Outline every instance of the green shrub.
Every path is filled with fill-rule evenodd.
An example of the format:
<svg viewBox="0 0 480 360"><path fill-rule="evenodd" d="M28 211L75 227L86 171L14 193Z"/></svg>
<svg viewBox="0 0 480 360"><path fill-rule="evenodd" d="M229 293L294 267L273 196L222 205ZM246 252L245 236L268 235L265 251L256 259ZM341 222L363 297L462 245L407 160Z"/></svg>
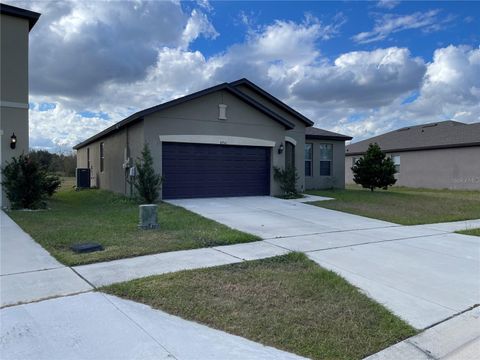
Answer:
<svg viewBox="0 0 480 360"><path fill-rule="evenodd" d="M351 169L354 175L353 179L355 183L359 184L364 188L369 188L372 192L376 188L380 188L387 190L388 186L394 185L396 181L394 175L396 172L395 166L393 160L382 151L378 144L374 143L369 145L369 147L366 152L354 165Z"/></svg>
<svg viewBox="0 0 480 360"><path fill-rule="evenodd" d="M137 175L134 181L134 186L137 191L139 196L144 202L149 203L155 203L159 196L159 192L163 181L163 177L155 173L153 165L153 160L149 148L147 144L145 144L140 158L136 161Z"/></svg>
<svg viewBox="0 0 480 360"><path fill-rule="evenodd" d="M17 158L13 157L11 161L6 163L5 167L2 170L4 180L2 184L13 209L31 209L44 208L46 204L45 201L46 198L53 195L60 185L60 179L54 175L48 175L45 171L41 170L37 162L33 161L29 156L22 154Z"/></svg>
<svg viewBox="0 0 480 360"><path fill-rule="evenodd" d="M299 178L295 167L288 167L284 169L276 167L274 167L274 180L278 182L281 189L283 193L283 197L288 198L297 198L301 195L298 193L296 185Z"/></svg>

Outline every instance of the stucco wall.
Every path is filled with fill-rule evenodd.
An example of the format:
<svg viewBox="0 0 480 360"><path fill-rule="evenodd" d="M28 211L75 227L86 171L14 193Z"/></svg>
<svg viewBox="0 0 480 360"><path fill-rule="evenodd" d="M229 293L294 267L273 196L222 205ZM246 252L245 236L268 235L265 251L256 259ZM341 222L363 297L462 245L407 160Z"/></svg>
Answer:
<svg viewBox="0 0 480 360"><path fill-rule="evenodd" d="M306 184L305 180L304 165L305 132L305 123L264 97L243 84L237 88L261 104L271 109L282 117L295 124L295 128L286 132L284 136L290 137L296 141L295 154L295 162L299 178L298 183L299 191L304 191Z"/></svg>
<svg viewBox="0 0 480 360"><path fill-rule="evenodd" d="M400 171L397 175L397 186L433 188L463 189L472 190L480 190L480 146L472 147L405 152L392 153L388 155L400 155ZM352 156L345 157L346 179L346 183L353 183L353 175L350 169L352 165Z"/></svg>
<svg viewBox="0 0 480 360"><path fill-rule="evenodd" d="M220 91L192 100L179 106L164 110L145 117L145 138L151 148L154 157L156 170L161 174L162 164L162 149L160 135L203 135L230 136L260 139L274 142L275 146L272 150L271 156L272 160L272 166L284 167L285 153L278 154L278 146L285 141L286 132L284 126L269 117L226 91ZM227 120L218 120L219 111L217 106L223 103L227 105ZM297 139L302 150L302 160L296 163L303 167L303 143L298 134L292 132L291 137ZM271 175L271 194L278 194L279 190L278 185L273 181L273 169Z"/></svg>
<svg viewBox="0 0 480 360"><path fill-rule="evenodd" d="M28 43L29 25L28 20L5 15L0 15L0 37L1 41L0 54L0 76L1 80L0 97L0 167L4 166L6 161L10 161L12 157L16 157L23 153L27 153L29 149L28 108ZM0 206L8 206L7 199L4 193L0 189ZM10 147L10 138L14 132L17 139L16 149L12 150Z"/></svg>
<svg viewBox="0 0 480 360"><path fill-rule="evenodd" d="M344 160L345 156L345 145L344 141L325 140L307 139L304 142L313 144L312 175L312 176L305 176L305 184L307 189L338 188L344 188L345 184L345 164ZM320 176L320 144L333 144L332 176Z"/></svg>
<svg viewBox="0 0 480 360"><path fill-rule="evenodd" d="M87 149L90 149L90 159L91 181L92 187L97 187L125 194L130 194L130 188L126 181L127 170L123 168L125 157L125 149L127 149L127 157L132 158L132 165L138 156L139 157L144 144L143 125L142 121L133 125L118 131L103 139L94 142L82 148L77 150L77 168L87 168ZM100 143L104 142L104 171L100 171Z"/></svg>

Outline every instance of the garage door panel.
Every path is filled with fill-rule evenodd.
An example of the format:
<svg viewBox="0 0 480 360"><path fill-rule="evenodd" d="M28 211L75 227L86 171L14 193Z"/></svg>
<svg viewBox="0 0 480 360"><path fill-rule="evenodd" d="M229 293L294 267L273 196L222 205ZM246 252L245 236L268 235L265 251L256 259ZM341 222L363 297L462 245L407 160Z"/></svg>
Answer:
<svg viewBox="0 0 480 360"><path fill-rule="evenodd" d="M230 196L268 195L270 191L270 148L256 147L197 144L173 143L163 143L162 169L165 180L163 187L163 195L164 199L173 198Z"/></svg>

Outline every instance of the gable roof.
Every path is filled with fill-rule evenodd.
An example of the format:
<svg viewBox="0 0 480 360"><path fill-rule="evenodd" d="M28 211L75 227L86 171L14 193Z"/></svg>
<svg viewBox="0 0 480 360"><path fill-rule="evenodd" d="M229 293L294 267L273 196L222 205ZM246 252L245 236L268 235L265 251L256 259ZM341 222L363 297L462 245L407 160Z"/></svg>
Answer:
<svg viewBox="0 0 480 360"><path fill-rule="evenodd" d="M480 146L480 123L468 124L449 120L441 122L431 123L421 125L402 128L346 146L346 155L359 155L364 153L367 149L370 143L377 143L383 151L390 152L398 152L435 149L475 146Z"/></svg>
<svg viewBox="0 0 480 360"><path fill-rule="evenodd" d="M236 87L241 85L245 85L257 93L263 96L290 114L306 124L306 126L310 126L314 125L314 122L306 117L275 97L264 90L252 82L245 78L243 78L230 83L231 86Z"/></svg>
<svg viewBox="0 0 480 360"><path fill-rule="evenodd" d="M28 20L29 24L29 30L31 30L32 29L39 18L41 14L28 10L20 8L5 4L0 4L0 13L3 14L21 18Z"/></svg>
<svg viewBox="0 0 480 360"><path fill-rule="evenodd" d="M345 141L350 140L353 138L352 137L345 135L333 132L318 128L314 127L307 127L305 130L307 140L308 139L333 140L340 140Z"/></svg>
<svg viewBox="0 0 480 360"><path fill-rule="evenodd" d="M137 112L84 141L74 146L73 149L78 149L106 136L111 133L120 129L127 125L141 120L146 116L154 113L183 103L215 92L220 90L224 90L229 92L246 103L250 105L281 124L287 129L292 129L296 126L291 122L277 114L247 95L243 93L228 83L223 83L191 94L190 94L144 110Z"/></svg>

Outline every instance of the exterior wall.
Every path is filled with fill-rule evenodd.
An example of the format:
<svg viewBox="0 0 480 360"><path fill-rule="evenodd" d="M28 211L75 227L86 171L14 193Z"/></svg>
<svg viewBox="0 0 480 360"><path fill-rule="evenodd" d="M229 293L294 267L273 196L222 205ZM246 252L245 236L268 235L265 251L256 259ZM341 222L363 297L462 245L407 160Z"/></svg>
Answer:
<svg viewBox="0 0 480 360"><path fill-rule="evenodd" d="M241 91L261 104L273 110L273 111L289 121L295 124L295 128L291 130L286 131L285 137L290 137L296 141L295 152L295 162L299 178L298 183L299 190L302 191L306 189L306 185L304 167L304 158L305 136L305 130L306 126L305 123L299 120L288 112L244 85L238 87Z"/></svg>
<svg viewBox="0 0 480 360"><path fill-rule="evenodd" d="M128 170L123 167L125 160L125 155L131 159L130 164L133 164L140 155L144 143L143 122L140 122L127 127L77 150L77 168L86 168L88 163L87 154L87 149L89 149L90 153L91 186L124 194L130 194L130 188L126 180L128 175ZM104 142L104 170L100 171L100 144Z"/></svg>
<svg viewBox="0 0 480 360"><path fill-rule="evenodd" d="M285 153L278 154L278 146L285 141L286 132L284 126L229 93L225 91L219 91L200 98L194 99L181 105L160 111L145 118L145 141L149 144L154 160L156 171L161 174L162 168L162 147L160 136L169 135L202 135L225 136L223 143L228 144L228 136L258 139L272 142L276 145L272 149L271 157L273 166L284 167ZM227 120L218 120L219 104L227 104ZM272 195L279 193L279 188L273 179L273 168L270 181ZM295 137L302 147L301 155L302 159L298 162L303 168L303 142L296 132L292 132Z"/></svg>
<svg viewBox="0 0 480 360"><path fill-rule="evenodd" d="M389 155L400 155L400 171L397 175L397 186L402 186L420 188L435 188L440 189L445 188L452 189L475 190L480 190L480 146L472 147L429 150L391 153ZM346 183L353 183L353 175L350 169L352 165L352 156L345 157L346 179Z"/></svg>
<svg viewBox="0 0 480 360"><path fill-rule="evenodd" d="M29 149L28 108L28 46L29 24L28 20L2 14L0 18L0 80L1 78L0 98L0 167L4 166L6 161L23 153L27 153ZM0 206L8 206L7 199L0 186ZM17 144L14 150L10 148L10 138L14 132L17 138Z"/></svg>
<svg viewBox="0 0 480 360"><path fill-rule="evenodd" d="M305 177L306 189L340 188L345 188L345 142L336 140L328 140L306 139L305 142L313 144L312 172L312 176ZM333 144L332 176L320 176L320 144Z"/></svg>

